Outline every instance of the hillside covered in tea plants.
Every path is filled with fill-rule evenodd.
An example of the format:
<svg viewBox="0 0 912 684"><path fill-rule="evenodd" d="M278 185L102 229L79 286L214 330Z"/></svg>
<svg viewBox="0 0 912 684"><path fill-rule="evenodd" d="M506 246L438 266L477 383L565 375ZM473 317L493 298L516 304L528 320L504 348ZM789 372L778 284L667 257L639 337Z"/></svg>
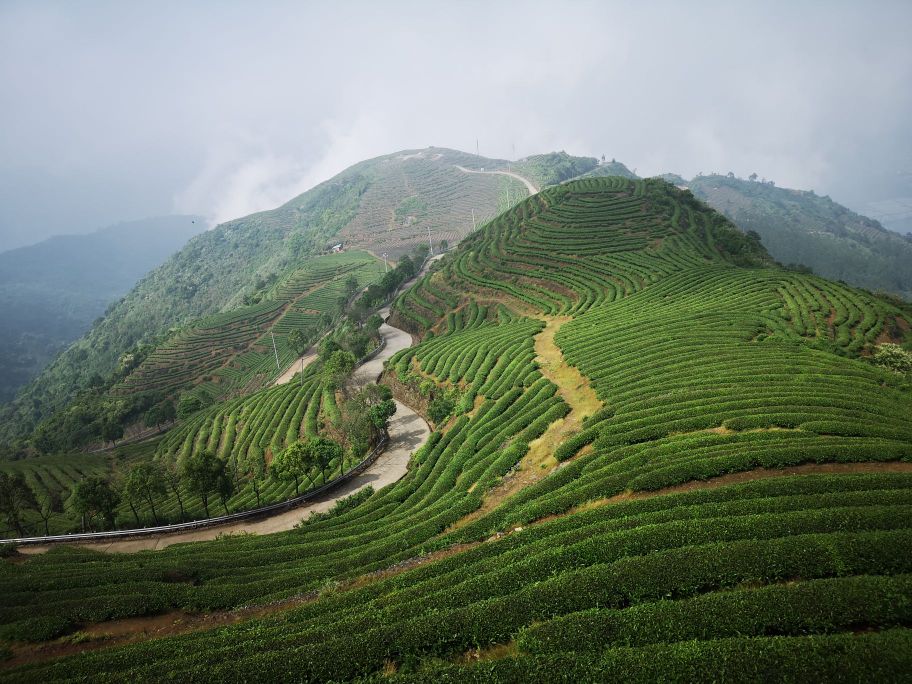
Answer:
<svg viewBox="0 0 912 684"><path fill-rule="evenodd" d="M481 224L529 194L521 182L503 175L462 172L457 166L472 169L506 167L507 162L440 148L399 152L359 163L277 208L227 222L192 238L186 246L143 279L81 338L65 350L10 402L0 407L0 444L18 443L16 450L22 450L24 441L40 422L67 406L78 394L120 381L150 348L170 341L171 336L196 325L207 316L243 315L238 308L269 299L273 286L339 242L345 250L368 251L378 259L386 252L394 262L428 240L428 232L439 250L443 243L453 246L477 224ZM544 160L537 167L546 171L549 161ZM559 162L575 159L563 154Z"/></svg>
<svg viewBox="0 0 912 684"><path fill-rule="evenodd" d="M275 535L229 537L138 554L104 554L88 548L58 548L31 558L11 550L0 564L0 637L7 643L3 680L41 682L71 680L378 681L814 680L896 681L912 668L912 358L909 307L836 282L777 266L754 234L746 234L690 194L663 181L590 177L551 187L511 208L465 239L396 300L390 320L420 341L390 358L383 379L399 400L425 413L435 428L401 479L346 508ZM231 402L166 438L175 450L211 439L211 426L231 421ZM168 624L155 637L142 626Z"/></svg>

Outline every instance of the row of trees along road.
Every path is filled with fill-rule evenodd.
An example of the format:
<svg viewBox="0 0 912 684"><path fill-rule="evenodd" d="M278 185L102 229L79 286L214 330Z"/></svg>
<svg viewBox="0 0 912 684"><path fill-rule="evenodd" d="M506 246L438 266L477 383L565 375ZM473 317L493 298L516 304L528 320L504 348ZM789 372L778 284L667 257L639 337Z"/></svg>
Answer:
<svg viewBox="0 0 912 684"><path fill-rule="evenodd" d="M104 530L115 527L117 510L123 502L130 508L137 528L143 524L139 509L149 510L155 524L161 524L158 507L166 497L173 496L178 504L181 522L186 519L184 497L189 495L198 497L208 518L212 499L218 499L227 515L229 500L241 484L226 462L207 451L198 451L179 463L151 461L136 464L114 482L99 476L86 477L75 485L66 501L57 490L33 491L22 475L0 473L0 511L8 528L21 537L42 532L27 528L27 519L37 517L43 524L43 534L50 534L49 523L54 518L68 513L82 531ZM387 386L370 384L345 399L338 431L342 443L323 436L297 441L275 455L268 471L251 473L250 482L260 507L260 491L270 476L295 482L295 493L300 493L300 482L308 472L319 470L323 482L327 482L327 471L331 464L338 463L341 474L345 454L354 463L387 436L388 424L397 409ZM353 358L349 352L337 349L332 351L323 372L334 388L341 386L353 368Z"/></svg>
<svg viewBox="0 0 912 684"><path fill-rule="evenodd" d="M358 279L351 277L345 282L345 293L340 296L334 316L327 316L325 327L337 320L336 330L320 339L318 349L323 382L333 392L341 391L344 399L338 431L341 443L321 435L293 443L274 457L269 469L250 473L249 480L260 507L262 486L270 476L294 481L296 494L305 474L318 468L325 483L329 465L338 460L342 472L345 455L356 461L387 435L388 422L396 410L389 388L371 384L348 397L344 385L358 361L380 342L381 317L370 312L389 298L402 283L415 276L427 255L427 247L422 245L359 295ZM179 464L151 461L135 465L115 482L98 476L86 477L74 486L65 502L59 491L33 491L21 475L0 474L0 513L19 537L27 534L26 521L31 512L43 522L44 534L49 534L49 520L69 512L83 531L114 528L118 506L126 502L138 527L142 525L139 509L148 507L155 524L161 524L157 506L167 495L176 497L182 522L186 519L184 495L198 496L208 518L212 499L217 497L228 514L228 501L238 488L237 473L230 472L228 464L208 451L196 452ZM182 397L177 408L171 399L161 399L147 406L144 423L149 427L160 427L204 408L196 397L189 395ZM113 445L123 436L123 420L101 420L100 437ZM293 330L288 339L298 356L303 356L313 342L302 330Z"/></svg>

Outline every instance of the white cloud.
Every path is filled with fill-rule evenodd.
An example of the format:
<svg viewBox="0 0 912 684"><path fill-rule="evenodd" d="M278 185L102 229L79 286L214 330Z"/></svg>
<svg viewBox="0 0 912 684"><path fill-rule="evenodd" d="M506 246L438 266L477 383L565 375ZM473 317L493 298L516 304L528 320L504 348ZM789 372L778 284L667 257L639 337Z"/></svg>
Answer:
<svg viewBox="0 0 912 684"><path fill-rule="evenodd" d="M871 201L897 182L896 171L912 167L912 142L907 123L912 114L912 48L904 29L912 23L912 4L883 2L875 9L835 1L826 7L779 2L751 5L724 3L526 2L426 4L413 2L324 4L269 2L256 5L212 3L10 3L0 4L0 90L8 95L0 112L0 245L172 210L202 213L217 222L275 206L363 158L436 144L471 151L478 137L482 154L508 158L564 148L570 153L613 156L643 173L717 171L753 172L850 201Z"/></svg>

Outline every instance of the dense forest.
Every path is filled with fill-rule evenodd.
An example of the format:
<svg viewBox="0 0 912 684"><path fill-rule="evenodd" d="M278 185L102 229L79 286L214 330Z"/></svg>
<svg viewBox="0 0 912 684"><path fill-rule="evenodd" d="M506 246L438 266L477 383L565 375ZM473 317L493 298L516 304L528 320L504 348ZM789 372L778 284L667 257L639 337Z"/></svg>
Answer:
<svg viewBox="0 0 912 684"><path fill-rule="evenodd" d="M55 236L35 245L0 253L0 359L0 403L11 400L19 387L28 382L52 359L69 344L78 338L144 275L163 262L206 226L203 219L195 216L166 216L120 224L85 235Z"/></svg>
<svg viewBox="0 0 912 684"><path fill-rule="evenodd" d="M820 196L811 191L802 191L776 187L772 182L739 179L732 176L710 175L695 178L687 184L695 195L728 216L742 229L756 231L771 254L783 264L800 264L823 276L873 290L885 291L912 300L912 239L884 228L877 222L854 212L825 196Z"/></svg>

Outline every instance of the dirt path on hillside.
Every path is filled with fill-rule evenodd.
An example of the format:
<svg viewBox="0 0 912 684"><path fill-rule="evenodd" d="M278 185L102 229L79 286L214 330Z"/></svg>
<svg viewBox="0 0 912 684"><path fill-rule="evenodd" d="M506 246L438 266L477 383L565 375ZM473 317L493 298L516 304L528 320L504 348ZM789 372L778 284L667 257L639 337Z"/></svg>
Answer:
<svg viewBox="0 0 912 684"><path fill-rule="evenodd" d="M496 171L482 171L469 169L456 164L456 168L465 173L486 174L495 174L509 176L521 182L525 185L531 196L537 194L539 191L531 181L515 173L508 171L494 170Z"/></svg>
<svg viewBox="0 0 912 684"><path fill-rule="evenodd" d="M276 380L273 384L278 385L286 384L299 372L306 368L319 357L317 351L311 351L294 361Z"/></svg>
<svg viewBox="0 0 912 684"><path fill-rule="evenodd" d="M451 529L456 529L490 512L506 499L522 489L540 480L553 471L559 464L553 454L561 443L582 429L582 421L603 406L586 377L566 362L560 349L554 340L557 331L573 317L544 317L546 326L535 338L536 361L542 374L558 387L558 395L570 406L570 411L565 417L551 423L542 436L530 443L529 450L516 469L486 494L479 509L457 522Z"/></svg>
<svg viewBox="0 0 912 684"><path fill-rule="evenodd" d="M430 428L421 416L403 403L396 401L397 410L390 422L390 440L386 448L373 464L362 473L325 495L302 506L264 519L244 521L168 534L94 543L79 543L75 545L105 552L119 553L161 549L174 544L215 539L227 534L267 534L291 529L313 512L323 512L330 509L337 500L350 495L369 485L377 490L402 478L407 472L411 454L427 440L430 434ZM359 387L376 381L382 371L384 362L399 350L411 346L413 338L407 333L384 323L379 330L386 343L378 355L355 370L352 377L353 387ZM20 552L26 554L44 553L54 545L20 546ZM388 308L379 313L385 319L388 315Z"/></svg>

